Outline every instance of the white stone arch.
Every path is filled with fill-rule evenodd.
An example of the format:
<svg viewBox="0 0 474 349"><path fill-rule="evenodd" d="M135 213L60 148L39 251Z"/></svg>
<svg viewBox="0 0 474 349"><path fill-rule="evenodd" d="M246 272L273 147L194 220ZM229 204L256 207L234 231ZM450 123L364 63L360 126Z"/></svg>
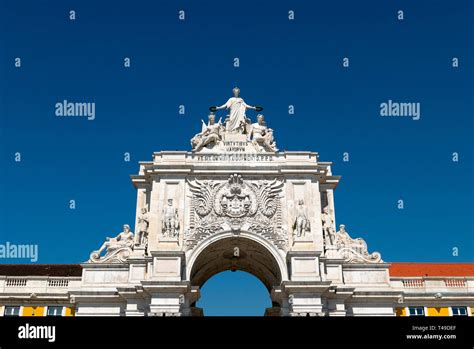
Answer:
<svg viewBox="0 0 474 349"><path fill-rule="evenodd" d="M247 239L256 243L265 250L272 256L278 267L278 271L281 279L280 281L288 281L288 273L287 264L285 258L285 254L265 238L255 233L243 230L241 230L236 235L234 231L226 230L215 234L202 241L193 249L186 253L186 280L191 281L193 268L197 259L206 249L208 247L215 243L225 239L236 238L242 238Z"/></svg>

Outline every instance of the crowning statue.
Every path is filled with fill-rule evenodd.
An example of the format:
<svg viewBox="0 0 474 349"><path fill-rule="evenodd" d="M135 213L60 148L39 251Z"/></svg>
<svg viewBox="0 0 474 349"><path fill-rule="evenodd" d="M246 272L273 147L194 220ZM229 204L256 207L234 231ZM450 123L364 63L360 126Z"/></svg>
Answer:
<svg viewBox="0 0 474 349"><path fill-rule="evenodd" d="M197 152L205 148L210 149L219 144L216 150L222 150L221 141L226 140L226 135L247 135L241 141L246 141L248 145L252 145L257 152L274 152L278 151L273 134L273 130L267 127L262 114L257 115L257 122L252 124L251 120L245 114L247 109L259 111L264 109L259 106L250 106L239 96L240 92L240 88L236 87L233 90L234 97L229 98L227 102L220 106L213 106L209 108L211 112L208 117L209 120L207 124L202 121L202 130L191 139L191 144L193 152ZM223 125L221 122L222 118L220 118L218 123L215 123L215 117L214 112L224 109L229 109L230 111Z"/></svg>
<svg viewBox="0 0 474 349"><path fill-rule="evenodd" d="M162 236L169 238L177 238L179 234L179 224L178 209L173 207L173 199L168 199L168 205L163 210Z"/></svg>
<svg viewBox="0 0 474 349"><path fill-rule="evenodd" d="M134 234L132 233L128 224L124 224L123 227L123 231L113 238L107 236L106 240L99 249L91 253L89 262L96 263L120 263L125 261L128 257L132 251L134 243ZM106 248L107 250L104 256L102 258L101 254Z"/></svg>
<svg viewBox="0 0 474 349"><path fill-rule="evenodd" d="M296 209L296 217L293 225L293 229L297 238L300 238L305 236L306 232L310 232L310 222L308 218L305 205L303 200L299 200L298 205Z"/></svg>
<svg viewBox="0 0 474 349"><path fill-rule="evenodd" d="M147 208L142 208L141 210L141 214L138 218L138 229L136 230L135 243L136 246L141 246L145 247L147 245L148 239L148 234L149 220Z"/></svg>
<svg viewBox="0 0 474 349"><path fill-rule="evenodd" d="M257 110L257 107L246 104L244 100L240 96L240 90L237 86L232 90L234 96L228 99L228 101L224 104L215 108L215 110L230 109L230 112L226 121L226 131L230 133L244 133L247 122L246 114L245 113L247 109Z"/></svg>

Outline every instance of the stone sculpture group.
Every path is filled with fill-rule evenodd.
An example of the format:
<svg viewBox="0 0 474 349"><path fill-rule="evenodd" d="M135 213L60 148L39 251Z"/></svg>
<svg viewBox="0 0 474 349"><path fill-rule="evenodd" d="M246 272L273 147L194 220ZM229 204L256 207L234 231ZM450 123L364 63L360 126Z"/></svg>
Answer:
<svg viewBox="0 0 474 349"><path fill-rule="evenodd" d="M246 115L246 110L251 109L260 111L264 108L247 105L244 100L240 97L240 89L236 86L233 90L234 96L228 99L226 103L220 106L215 106L210 108L211 112L208 116L208 123L202 122L202 130L191 139L192 150L195 152L199 151L205 147L212 147L218 144L225 139L225 135L233 135L240 134L245 135L245 140L249 142L260 152L274 152L278 151L274 138L272 129L267 127L262 113L257 115L257 122L253 123ZM214 112L223 109L228 109L229 113L226 118L223 124L221 117L216 124Z"/></svg>
<svg viewBox="0 0 474 349"><path fill-rule="evenodd" d="M122 263L132 254L147 254L150 228L154 239L170 243L183 243L183 251L189 251L209 237L223 231L239 231L244 230L258 235L284 251L291 249L291 243L305 243L313 241L318 225L313 219L314 215L312 201L306 202L300 198L295 198L288 215L282 211L282 199L285 195L285 181L283 176L278 175L257 179L234 173L226 179L218 176L209 178L190 177L185 180L191 198L186 204L186 217L180 217L180 212L172 198L168 196L163 199L163 208L149 212L148 207L138 208L135 237L128 224L123 226L123 231L113 238L107 238L99 249L91 253L89 263ZM241 152L245 154L264 152L266 157L279 155L273 135L273 130L267 127L263 114L256 115L256 122L252 123L245 113L249 109L261 112L263 108L246 104L240 96L240 89L235 87L231 98L223 105L210 107L211 112L207 124L202 121L202 130L191 139L193 153L205 151L211 154L233 152ZM363 239L352 239L346 231L344 225L340 225L339 231L335 232L334 213L326 203L320 214L322 233L322 251L329 258L343 258L349 262L381 262L380 254L376 253L368 254L367 245ZM221 116L216 124L215 112L224 109L230 110L223 123ZM230 147L220 147L221 143L231 143ZM158 218L157 225L153 225L153 217ZM181 225L183 233L180 240ZM238 146L232 147L235 142Z"/></svg>

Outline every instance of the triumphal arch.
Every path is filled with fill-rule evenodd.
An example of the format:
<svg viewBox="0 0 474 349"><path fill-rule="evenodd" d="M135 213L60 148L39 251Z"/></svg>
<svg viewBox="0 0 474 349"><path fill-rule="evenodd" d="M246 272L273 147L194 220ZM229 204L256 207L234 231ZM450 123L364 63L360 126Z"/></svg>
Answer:
<svg viewBox="0 0 474 349"><path fill-rule="evenodd" d="M274 133L262 112L262 107L249 105L240 96L240 89L234 88L232 97L223 105L210 107L208 121L203 121L199 131L191 140L190 150L154 152L152 161L140 162L139 173L130 177L137 191L136 217L133 232L131 226L125 224L121 233L105 241L103 245L91 253L89 261L84 263L81 287L70 292L77 309L76 315L179 316L201 315L203 310L196 307L202 285L215 274L227 270L242 270L257 276L268 290L273 306L266 310L266 315L296 316L393 315L397 296L390 286L388 266L377 252L370 253L363 239L351 237L343 224L336 227L334 192L341 178L332 174L331 163L320 161L318 153L309 151L279 151Z"/></svg>

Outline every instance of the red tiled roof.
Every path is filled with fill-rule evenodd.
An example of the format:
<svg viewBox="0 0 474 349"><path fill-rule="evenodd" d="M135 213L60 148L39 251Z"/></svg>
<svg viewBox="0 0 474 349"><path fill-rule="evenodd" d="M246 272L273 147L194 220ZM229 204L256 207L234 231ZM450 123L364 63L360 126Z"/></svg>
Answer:
<svg viewBox="0 0 474 349"><path fill-rule="evenodd" d="M66 277L73 276L82 276L82 268L80 264L0 264L0 275L9 276L62 276Z"/></svg>
<svg viewBox="0 0 474 349"><path fill-rule="evenodd" d="M474 263L391 263L389 271L391 277L407 277L436 276L450 276L455 277L474 276Z"/></svg>

